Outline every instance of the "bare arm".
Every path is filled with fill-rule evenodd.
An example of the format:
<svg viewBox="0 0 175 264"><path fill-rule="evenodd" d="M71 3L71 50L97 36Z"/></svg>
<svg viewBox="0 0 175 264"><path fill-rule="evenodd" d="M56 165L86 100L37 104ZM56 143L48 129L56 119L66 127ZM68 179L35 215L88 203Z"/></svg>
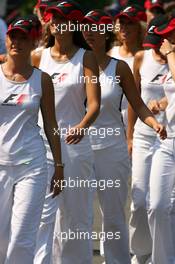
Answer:
<svg viewBox="0 0 175 264"><path fill-rule="evenodd" d="M38 68L39 68L41 57L42 53L42 49L38 51L36 50L38 49L34 50L33 50L31 54L31 61L32 65Z"/></svg>
<svg viewBox="0 0 175 264"><path fill-rule="evenodd" d="M128 150L129 154L131 154L132 150L132 144L133 138L134 126L137 119L137 115L129 103L128 108L128 123L127 132ZM144 52L145 51L140 51L136 53L134 61L134 77L136 85L137 91L138 89L139 95L141 92L141 85L140 68L143 60Z"/></svg>
<svg viewBox="0 0 175 264"><path fill-rule="evenodd" d="M57 165L62 163L61 156L61 151L60 138L58 134L59 133L54 133L54 131L58 131L57 120L56 122L55 112L54 91L54 90L51 78L48 74L44 73L42 73L42 94L41 103L40 103L43 120L43 124L45 133L52 151L53 156L55 165L55 173L52 179L51 186L51 191L53 191L54 192L53 197L54 197L59 194L61 190L56 183L57 183L62 180L63 180L63 168Z"/></svg>
<svg viewBox="0 0 175 264"><path fill-rule="evenodd" d="M171 52L167 55L167 59L168 63L172 76L172 77L175 82L175 45L170 43L167 39L164 39L164 41L160 49L160 52L165 55L166 55L167 52L171 51L173 52Z"/></svg>
<svg viewBox="0 0 175 264"><path fill-rule="evenodd" d="M159 133L161 138L165 138L166 134L165 129L162 125L158 123L151 112L144 103L140 96L140 95L136 87L134 79L131 71L129 67L125 62L121 61L118 64L117 73L120 77L121 81L121 86L128 100L128 101L135 112L143 122L152 128L158 133Z"/></svg>
<svg viewBox="0 0 175 264"><path fill-rule="evenodd" d="M87 112L82 120L74 129L76 128L78 133L79 128L82 132L83 129L87 128L94 122L97 117L99 113L100 107L101 91L99 81L99 72L95 57L91 51L86 51L85 55L84 56L84 70L85 82L85 86L87 97ZM80 132L80 134L70 135L69 133L66 138L66 142L69 144L75 144L79 142L82 138L84 134ZM96 82L94 81L94 77L96 77Z"/></svg>

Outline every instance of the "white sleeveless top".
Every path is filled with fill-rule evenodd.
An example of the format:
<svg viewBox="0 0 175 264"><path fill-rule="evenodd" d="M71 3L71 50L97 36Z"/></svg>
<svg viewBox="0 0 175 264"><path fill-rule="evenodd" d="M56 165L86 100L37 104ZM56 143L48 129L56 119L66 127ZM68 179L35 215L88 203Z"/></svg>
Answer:
<svg viewBox="0 0 175 264"><path fill-rule="evenodd" d="M149 100L159 100L163 97L165 96L163 83L164 83L166 77L169 70L168 68L168 64L161 64L159 63L153 58L152 49L149 49L144 51L144 55L142 64L140 69L141 83L141 96L145 104L148 105ZM145 124L138 118L135 125L135 132L141 134L153 136L155 135L156 137L156 132L151 128ZM164 122L165 115L165 111L161 111L160 114L155 115L155 117L160 123Z"/></svg>
<svg viewBox="0 0 175 264"><path fill-rule="evenodd" d="M133 66L134 60L134 56L129 57L125 57L121 56L119 52L120 46L114 46L111 50L110 56L116 59L122 60L126 62L130 68L133 73Z"/></svg>
<svg viewBox="0 0 175 264"><path fill-rule="evenodd" d="M71 59L66 62L59 62L54 60L51 56L50 51L50 47L43 50L40 63L40 69L48 73L51 77L54 85L55 99L55 104L56 118L61 135L60 136L61 141L64 142L65 135L69 127L72 127L80 123L84 117L86 110L85 104L86 94L84 82L83 63L83 59L85 51L84 49L79 49L76 53ZM52 160L51 152L46 138L42 129L42 134L44 139L47 150L47 157ZM90 147L89 137L86 135L76 146L88 143ZM42 128L42 121L39 117L39 123Z"/></svg>
<svg viewBox="0 0 175 264"><path fill-rule="evenodd" d="M42 95L41 78L42 71L34 68L33 72L29 79L23 82L17 82L9 80L4 76L3 72L0 66L0 81L1 85L0 98L0 164L7 165L15 165L29 162L37 157L43 155L44 157L46 150L42 138L39 133L40 129L37 124L38 120L38 113L40 105L40 99Z"/></svg>
<svg viewBox="0 0 175 264"><path fill-rule="evenodd" d="M122 60L126 62L130 68L133 73L134 56L130 57L124 57L119 54L119 52L120 46L115 46L111 49L111 53L110 56L116 59ZM125 95L124 95L122 99L121 110L123 118L123 123L124 121L125 128L127 128L128 118L128 101Z"/></svg>
<svg viewBox="0 0 175 264"><path fill-rule="evenodd" d="M164 86L165 95L166 95L168 101L168 105L165 112L166 116L166 126L168 137L175 137L175 82L172 77L171 72L169 72L165 81Z"/></svg>
<svg viewBox="0 0 175 264"><path fill-rule="evenodd" d="M92 147L94 150L99 149L103 149L110 146L115 145L120 149L126 148L126 141L124 129L124 125L122 121L122 116L120 110L123 91L118 82L116 78L116 68L118 61L111 58L111 59L105 70L100 73L101 95L101 106L100 113L96 120L90 128L91 133L90 138Z"/></svg>

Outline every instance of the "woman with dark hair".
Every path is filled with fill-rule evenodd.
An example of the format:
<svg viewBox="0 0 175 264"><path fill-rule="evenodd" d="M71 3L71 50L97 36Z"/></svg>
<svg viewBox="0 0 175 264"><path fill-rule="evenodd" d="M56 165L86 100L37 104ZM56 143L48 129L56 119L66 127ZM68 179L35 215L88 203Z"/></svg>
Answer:
<svg viewBox="0 0 175 264"><path fill-rule="evenodd" d="M74 263L79 264L88 264L92 263L92 240L89 236L91 236L93 215L93 194L92 189L87 185L93 180L93 155L88 135L86 132L88 128L96 118L99 112L100 102L100 86L98 80L96 83L90 80L95 76L98 78L98 67L91 51L87 51L81 48L74 43L74 33L68 28L72 23L72 27L77 25L77 20L80 21L83 17L83 13L79 5L75 1L70 1L57 2L50 6L46 10L46 15L50 22L50 29L51 33L54 37L54 46L46 49L40 52L40 56L33 57L34 64L43 70L49 73L52 78L55 90L55 99L56 117L61 133L62 157L65 164L65 185L67 185L59 197L59 201L51 199L49 193L47 193L39 232L35 259L35 263L50 263L51 259L53 234L56 212L58 210L56 221L54 239L54 255L55 263L70 264ZM53 163L49 147L47 153L48 159L48 163ZM87 238L81 239L81 234L88 234ZM87 112L84 102L87 97ZM73 187L69 186L72 183L76 185ZM86 186L79 186L84 182ZM45 140L46 147L49 144ZM71 234L76 238L72 239Z"/></svg>
<svg viewBox="0 0 175 264"><path fill-rule="evenodd" d="M135 84L130 68L125 62L109 57L106 53L106 44L109 35L108 30L109 24L113 24L111 18L105 13L99 10L94 10L85 15L83 22L90 25L95 24L98 26L96 32L91 28L83 32L83 36L93 51L98 63L100 72L101 98L101 110L99 115L94 123L91 127L92 132L90 137L91 141L91 145L94 153L94 162L95 174L97 182L104 181L107 187L103 190L100 189L100 184L97 189L102 213L102 224L103 230L106 236L104 243L104 254L106 263L124 263L129 264L130 260L128 240L128 230L126 224L124 211L127 199L128 187L128 177L130 174L130 166L124 127L120 110L121 100L123 93L124 93L138 115L146 124L154 129L159 134L161 138L165 138L166 134L163 126L156 121L152 114L143 102L138 93ZM106 25L105 29L105 34L101 34L100 29L100 25ZM105 132L101 138L101 130ZM111 236L107 237L109 233Z"/></svg>
<svg viewBox="0 0 175 264"><path fill-rule="evenodd" d="M132 198L130 222L130 249L132 254L134 255L132 259L132 264L144 264L150 257L152 250L152 241L148 223L148 218L147 214L150 178L150 174L154 152L154 146L157 140L157 136L155 132L139 120L135 112L129 106L128 117L128 129L127 134L129 146L128 148L130 153L132 153ZM158 35L154 33L154 29L156 26L160 26L167 20L165 16L161 15L153 19L149 23L143 44L145 50L142 50L136 53L134 64L134 75L136 84L138 89L145 104L150 108L150 101L159 100L165 96L163 85L163 83L169 70L166 57L160 53L159 49L163 39ZM158 119L160 123L165 121L165 112L163 111L164 105L163 100L160 101L161 111L155 112L157 120Z"/></svg>
<svg viewBox="0 0 175 264"><path fill-rule="evenodd" d="M39 107L41 107L41 111L44 125L44 130L52 151L54 159L55 169L52 175L52 182L50 188L50 194L54 197L60 193L61 187L53 185L54 181L59 182L63 179L63 171L61 167L61 153L59 137L53 135L54 129L58 129L55 116L53 85L50 76L35 68L30 63L30 55L39 37L39 24L37 20L32 17L21 17L9 25L6 38L6 42L7 54L5 63L1 64L0 71L1 92L0 95L0 198L1 202L0 219L0 263L13 264L29 264L33 263L37 232L38 230L44 203L47 184L47 163L45 146L39 132L39 128L37 123Z"/></svg>
<svg viewBox="0 0 175 264"><path fill-rule="evenodd" d="M116 40L118 41L118 45L114 46L109 52L109 55L114 58L118 59L123 60L128 64L131 70L132 71L133 71L133 67L134 57L137 51L141 50L142 49L142 45L144 33L143 25L142 27L141 23L142 21L146 22L146 15L143 8L139 6L133 5L129 6L128 6L123 10L116 16L115 17L115 29L114 31L116 35ZM128 103L126 97L124 96L122 100L121 110L122 110L123 121L125 125L126 128L127 126L127 113Z"/></svg>
<svg viewBox="0 0 175 264"><path fill-rule="evenodd" d="M151 263L168 264L175 263L174 236L174 223L172 220L172 208L171 197L175 184L175 12L172 12L171 16L163 25L156 27L154 31L163 38L165 38L159 51L167 58L168 65L170 70L164 82L164 89L168 104L165 110L167 133L167 139L164 141L158 141L156 147L152 162L152 165L150 177L150 195L148 215L149 224L152 238L152 252Z"/></svg>

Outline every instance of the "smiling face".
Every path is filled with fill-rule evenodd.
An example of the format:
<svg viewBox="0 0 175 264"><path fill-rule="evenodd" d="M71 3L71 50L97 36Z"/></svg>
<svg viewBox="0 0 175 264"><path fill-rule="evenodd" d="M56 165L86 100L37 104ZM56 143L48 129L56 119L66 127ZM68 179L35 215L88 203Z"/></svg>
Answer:
<svg viewBox="0 0 175 264"><path fill-rule="evenodd" d="M20 30L13 30L7 34L6 39L6 43L7 53L11 56L16 56L29 57L31 52L34 48L35 46L35 42L29 35L25 33Z"/></svg>

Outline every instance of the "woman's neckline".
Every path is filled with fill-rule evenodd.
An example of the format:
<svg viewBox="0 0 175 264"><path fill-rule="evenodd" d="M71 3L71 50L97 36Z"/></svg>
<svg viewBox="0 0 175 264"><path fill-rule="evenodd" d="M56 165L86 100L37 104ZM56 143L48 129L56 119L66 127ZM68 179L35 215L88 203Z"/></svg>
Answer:
<svg viewBox="0 0 175 264"><path fill-rule="evenodd" d="M35 71L35 67L33 67L32 73L30 75L26 80L22 81L17 81L9 79L6 75L4 71L2 66L4 65L2 64L1 63L0 68L1 72L5 80L7 80L9 82L16 84L23 84L28 82L32 77Z"/></svg>
<svg viewBox="0 0 175 264"><path fill-rule="evenodd" d="M82 48L77 48L77 50L75 50L75 51L71 57L71 58L64 61L58 60L53 57L51 53L51 48L53 47L50 47L49 50L49 54L52 60L57 63L60 64L65 64L70 62L78 53L81 49Z"/></svg>

